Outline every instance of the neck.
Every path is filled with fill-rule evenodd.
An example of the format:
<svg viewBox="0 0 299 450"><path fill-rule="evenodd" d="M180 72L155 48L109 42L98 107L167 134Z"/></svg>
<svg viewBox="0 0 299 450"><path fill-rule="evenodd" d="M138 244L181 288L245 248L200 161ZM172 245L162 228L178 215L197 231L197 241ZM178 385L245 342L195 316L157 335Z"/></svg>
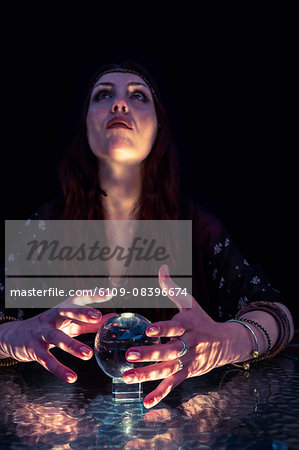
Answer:
<svg viewBox="0 0 299 450"><path fill-rule="evenodd" d="M103 203L105 218L112 220L126 220L133 219L133 210L141 192L141 168L139 164L126 166L118 164L109 165L102 161L99 165L99 176L101 188L107 193L107 197L103 197Z"/></svg>

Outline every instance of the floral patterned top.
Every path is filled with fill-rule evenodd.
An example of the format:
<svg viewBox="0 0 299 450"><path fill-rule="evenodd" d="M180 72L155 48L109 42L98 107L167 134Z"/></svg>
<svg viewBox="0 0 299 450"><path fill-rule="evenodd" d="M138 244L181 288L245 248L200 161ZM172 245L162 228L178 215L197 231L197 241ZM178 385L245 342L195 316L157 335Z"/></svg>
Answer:
<svg viewBox="0 0 299 450"><path fill-rule="evenodd" d="M205 311L216 321L225 321L235 316L238 310L249 302L260 301L274 301L284 303L284 299L278 290L272 287L259 265L251 265L242 255L237 248L226 228L218 218L193 201L189 200L182 204L180 219L192 219L192 295ZM58 219L62 201L54 201L45 204L28 219L25 225L30 226L30 219L39 219L41 224L48 219ZM22 309L6 309L4 299L4 274L0 287L0 315L8 315L24 319L31 317L41 312L40 310L26 308ZM178 310L171 308L170 309L136 310L134 311L147 316L152 322L160 320L169 320ZM106 309L104 313L116 310L114 308Z"/></svg>

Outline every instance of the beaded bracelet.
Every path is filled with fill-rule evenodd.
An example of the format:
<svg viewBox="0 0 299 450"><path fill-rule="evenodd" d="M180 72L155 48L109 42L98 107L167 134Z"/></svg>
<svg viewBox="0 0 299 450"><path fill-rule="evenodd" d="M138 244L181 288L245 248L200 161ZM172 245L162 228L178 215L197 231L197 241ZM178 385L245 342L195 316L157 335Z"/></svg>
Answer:
<svg viewBox="0 0 299 450"><path fill-rule="evenodd" d="M18 363L20 361L15 360L14 358L8 357L9 358L0 359L0 367L6 367L14 365ZM2 322L3 323L14 321L17 321L20 320L16 318L11 316L3 316L5 317L0 317L0 326Z"/></svg>

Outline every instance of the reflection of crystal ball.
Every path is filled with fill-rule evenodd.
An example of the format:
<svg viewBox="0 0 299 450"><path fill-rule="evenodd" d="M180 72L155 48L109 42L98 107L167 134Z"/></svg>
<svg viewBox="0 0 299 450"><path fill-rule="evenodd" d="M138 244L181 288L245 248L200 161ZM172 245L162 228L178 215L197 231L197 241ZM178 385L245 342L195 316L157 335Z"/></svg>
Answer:
<svg viewBox="0 0 299 450"><path fill-rule="evenodd" d="M150 364L149 362L145 363L130 362L126 360L125 355L128 349L131 347L151 345L160 343L160 337L148 337L145 332L146 328L151 322L141 315L132 313L122 313L107 320L98 331L95 338L95 357L100 367L108 376L122 380L122 376L124 372L135 367L139 367Z"/></svg>

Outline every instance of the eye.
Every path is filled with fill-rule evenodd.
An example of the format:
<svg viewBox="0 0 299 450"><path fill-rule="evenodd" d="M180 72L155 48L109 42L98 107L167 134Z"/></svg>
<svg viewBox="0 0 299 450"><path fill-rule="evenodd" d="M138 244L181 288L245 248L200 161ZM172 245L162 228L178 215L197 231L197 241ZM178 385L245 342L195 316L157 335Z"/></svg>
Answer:
<svg viewBox="0 0 299 450"><path fill-rule="evenodd" d="M141 91L139 90L137 90L132 93L131 98L141 101L145 103L148 100L146 95Z"/></svg>
<svg viewBox="0 0 299 450"><path fill-rule="evenodd" d="M106 99L111 98L111 92L109 90L105 89L101 89L94 95L93 100L97 102L101 100L102 100Z"/></svg>

